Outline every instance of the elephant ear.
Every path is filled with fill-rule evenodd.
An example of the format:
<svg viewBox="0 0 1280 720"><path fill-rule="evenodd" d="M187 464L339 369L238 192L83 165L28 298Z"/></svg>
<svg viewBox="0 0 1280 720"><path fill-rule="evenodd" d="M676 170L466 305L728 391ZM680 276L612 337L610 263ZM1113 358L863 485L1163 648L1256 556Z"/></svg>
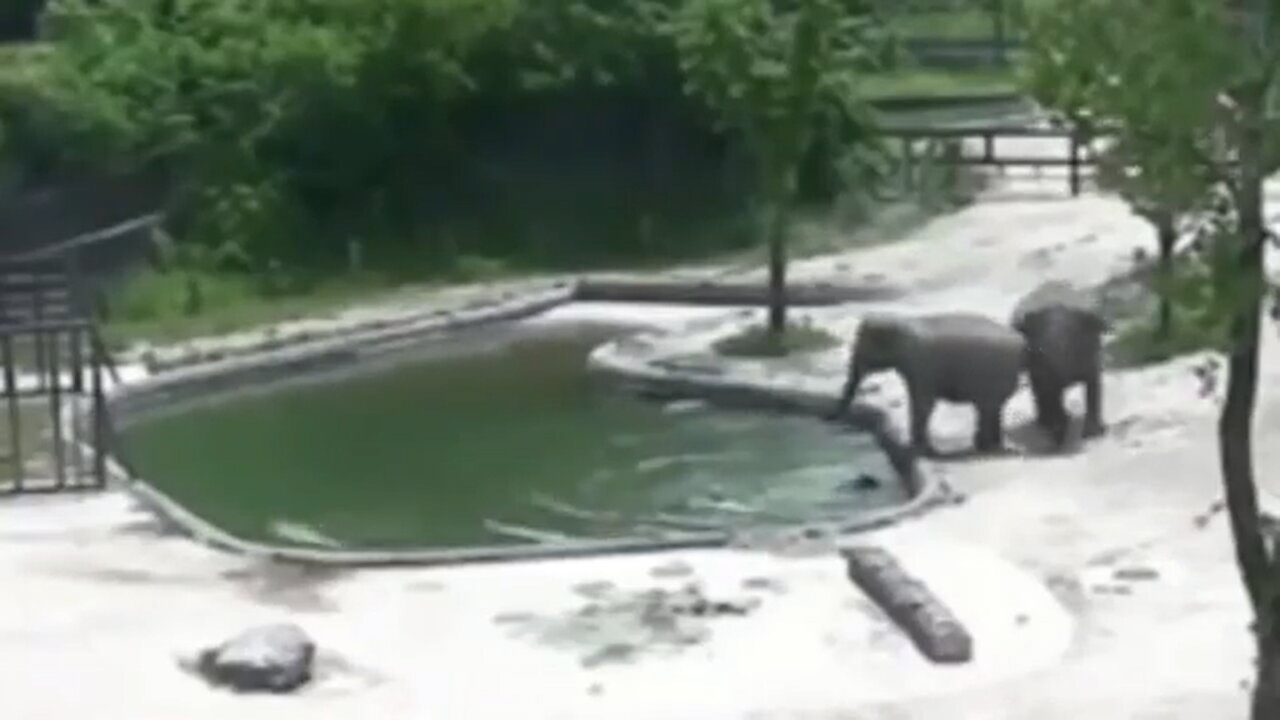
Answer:
<svg viewBox="0 0 1280 720"><path fill-rule="evenodd" d="M1030 318L1032 313L1028 312L1022 308L1018 308L1012 315L1010 322L1013 329L1020 333L1024 334L1028 331Z"/></svg>

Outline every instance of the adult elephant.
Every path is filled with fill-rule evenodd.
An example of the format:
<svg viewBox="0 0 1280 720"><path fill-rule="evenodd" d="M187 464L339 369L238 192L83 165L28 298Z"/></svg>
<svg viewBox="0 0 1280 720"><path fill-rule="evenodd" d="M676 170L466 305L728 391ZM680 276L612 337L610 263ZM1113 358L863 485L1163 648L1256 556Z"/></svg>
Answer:
<svg viewBox="0 0 1280 720"><path fill-rule="evenodd" d="M1085 399L1084 437L1096 437L1105 431L1102 415L1102 338L1108 325L1090 296L1067 283L1055 280L1042 283L1021 299L1013 311L1010 323L1026 340L1026 365L1036 409L1037 424L1047 431L1060 448L1065 445L1070 419L1062 401L1068 387L1079 384L1084 385Z"/></svg>
<svg viewBox="0 0 1280 720"><path fill-rule="evenodd" d="M1024 341L1021 335L1004 324L978 314L957 312L915 316L872 314L864 318L853 341L846 383L831 417L836 418L845 412L866 375L887 370L897 371L908 388L911 443L916 450L928 454L935 453L928 433L930 419L938 400L974 405L977 416L974 444L979 451L992 451L1003 447L1003 408L1016 389L1023 362Z"/></svg>

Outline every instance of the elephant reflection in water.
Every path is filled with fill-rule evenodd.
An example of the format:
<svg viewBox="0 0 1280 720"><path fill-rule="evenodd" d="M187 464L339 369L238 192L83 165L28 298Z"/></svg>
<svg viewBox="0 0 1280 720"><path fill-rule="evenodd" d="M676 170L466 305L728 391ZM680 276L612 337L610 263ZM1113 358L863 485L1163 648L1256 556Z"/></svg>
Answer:
<svg viewBox="0 0 1280 720"><path fill-rule="evenodd" d="M844 415L866 375L891 370L898 373L908 390L911 446L923 454L935 454L929 435L929 422L938 400L974 405L977 417L974 445L979 451L990 452L1003 448L1003 409L1016 390L1024 361L1025 338L1015 329L979 314L957 312L915 316L877 313L864 317L856 333L849 361L847 380L830 418Z"/></svg>

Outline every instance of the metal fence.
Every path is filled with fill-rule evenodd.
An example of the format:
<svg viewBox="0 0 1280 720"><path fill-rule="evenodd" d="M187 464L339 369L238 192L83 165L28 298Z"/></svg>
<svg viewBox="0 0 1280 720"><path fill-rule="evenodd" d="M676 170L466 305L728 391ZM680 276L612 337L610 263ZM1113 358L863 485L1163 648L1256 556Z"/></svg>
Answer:
<svg viewBox="0 0 1280 720"><path fill-rule="evenodd" d="M1066 170L1067 187L1072 197L1080 196L1084 181L1098 162L1096 142L1107 138L1105 133L1087 134L1069 127L1048 127L1001 125L981 125L954 127L893 127L881 131L885 139L899 144L904 186L913 186L920 166L928 164L952 167L988 167L1003 171L1009 168L1062 168ZM1036 139L1060 140L1060 152L1030 152L1025 149L1002 149L998 140Z"/></svg>
<svg viewBox="0 0 1280 720"><path fill-rule="evenodd" d="M4 399L4 433L0 440L0 493L26 493L97 489L105 486L107 475L106 456L110 443L110 425L105 399L105 374L115 374L96 324L80 290L75 263L64 259L48 260L0 260L0 392Z"/></svg>
<svg viewBox="0 0 1280 720"><path fill-rule="evenodd" d="M920 65L953 68L1007 65L1023 42L1023 0L879 0L876 5L877 12L884 22L895 31L906 54Z"/></svg>

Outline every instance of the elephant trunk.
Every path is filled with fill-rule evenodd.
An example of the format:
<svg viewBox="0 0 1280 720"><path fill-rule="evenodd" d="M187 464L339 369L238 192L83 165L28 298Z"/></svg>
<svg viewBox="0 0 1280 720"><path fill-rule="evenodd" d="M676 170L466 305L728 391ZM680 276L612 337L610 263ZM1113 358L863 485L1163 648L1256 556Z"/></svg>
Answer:
<svg viewBox="0 0 1280 720"><path fill-rule="evenodd" d="M1036 367L1057 377L1064 383L1075 375L1080 364L1081 350L1074 341L1078 334L1073 332L1071 328L1064 327L1071 319L1067 313L1055 313L1047 317L1045 325L1040 331L1029 336L1025 348L1028 367Z"/></svg>
<svg viewBox="0 0 1280 720"><path fill-rule="evenodd" d="M850 364L847 378L840 396L831 415L836 416L843 414L850 404L855 396L865 373L856 357Z"/></svg>

